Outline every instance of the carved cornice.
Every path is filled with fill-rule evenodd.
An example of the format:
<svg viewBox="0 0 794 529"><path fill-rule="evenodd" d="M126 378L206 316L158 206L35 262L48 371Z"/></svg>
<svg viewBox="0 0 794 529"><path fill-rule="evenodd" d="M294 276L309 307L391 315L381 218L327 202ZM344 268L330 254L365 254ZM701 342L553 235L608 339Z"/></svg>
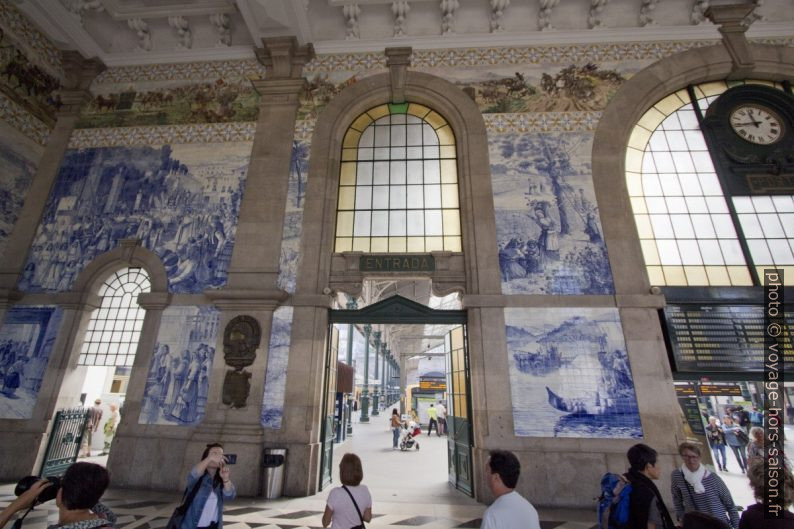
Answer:
<svg viewBox="0 0 794 529"><path fill-rule="evenodd" d="M203 292L219 309L232 311L239 310L274 310L284 302L289 296L288 292L278 289L263 289L259 290L247 289L243 290L225 289L208 289Z"/></svg>
<svg viewBox="0 0 794 529"><path fill-rule="evenodd" d="M142 293L138 295L138 304L143 308L147 310L163 310L171 304L172 298L172 294L165 292L150 292L148 293Z"/></svg>

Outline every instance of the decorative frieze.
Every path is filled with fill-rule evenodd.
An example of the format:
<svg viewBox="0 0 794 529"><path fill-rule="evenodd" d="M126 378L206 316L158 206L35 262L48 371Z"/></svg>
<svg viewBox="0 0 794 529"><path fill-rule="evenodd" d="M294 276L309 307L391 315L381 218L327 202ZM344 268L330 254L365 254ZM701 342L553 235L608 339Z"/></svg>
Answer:
<svg viewBox="0 0 794 529"><path fill-rule="evenodd" d="M170 64L159 64L117 67L110 68L97 77L94 85L126 84L138 82L161 81L213 81L218 79L265 78L265 67L255 59L245 59L243 60L213 61Z"/></svg>
<svg viewBox="0 0 794 529"><path fill-rule="evenodd" d="M522 133L557 132L572 132L595 131L602 114L601 112L545 112L542 113L483 114L483 118L489 134Z"/></svg>
<svg viewBox="0 0 794 529"><path fill-rule="evenodd" d="M40 145L45 145L50 132L50 128L45 123L34 116L19 105L0 92L0 120L4 121L26 136Z"/></svg>
<svg viewBox="0 0 794 529"><path fill-rule="evenodd" d="M222 123L145 127L130 127L87 129L78 129L74 131L70 139L69 148L78 148L147 145L253 141L256 127L256 122L238 122L234 123Z"/></svg>
<svg viewBox="0 0 794 529"><path fill-rule="evenodd" d="M61 62L60 52L50 41L47 37L28 21L28 19L6 0L0 0L0 27L7 34L25 51L25 55L32 61L44 68L57 77L62 78L64 74Z"/></svg>

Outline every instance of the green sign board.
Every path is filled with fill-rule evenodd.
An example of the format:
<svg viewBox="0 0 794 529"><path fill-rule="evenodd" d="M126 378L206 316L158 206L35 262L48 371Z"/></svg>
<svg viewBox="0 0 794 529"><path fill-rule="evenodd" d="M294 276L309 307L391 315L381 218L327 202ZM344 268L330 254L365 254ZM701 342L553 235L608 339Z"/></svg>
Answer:
<svg viewBox="0 0 794 529"><path fill-rule="evenodd" d="M360 257L359 270L363 272L431 272L435 270L435 261L433 255L421 254L419 255L366 255Z"/></svg>

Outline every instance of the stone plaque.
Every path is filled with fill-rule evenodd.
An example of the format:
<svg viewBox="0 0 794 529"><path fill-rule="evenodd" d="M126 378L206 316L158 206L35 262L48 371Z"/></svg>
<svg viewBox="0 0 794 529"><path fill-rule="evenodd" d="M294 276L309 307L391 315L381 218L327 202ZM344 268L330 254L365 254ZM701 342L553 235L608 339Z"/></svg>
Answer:
<svg viewBox="0 0 794 529"><path fill-rule="evenodd" d="M422 254L418 255L365 255L360 257L359 266L359 271L366 272L431 272L435 270L435 261L433 255Z"/></svg>
<svg viewBox="0 0 794 529"><path fill-rule="evenodd" d="M257 320L250 316L242 315L236 317L229 322L224 331L224 361L234 369L226 372L222 393L222 402L234 408L241 408L246 406L250 390L250 383L251 373L243 370L254 363L256 352L261 340L261 329Z"/></svg>

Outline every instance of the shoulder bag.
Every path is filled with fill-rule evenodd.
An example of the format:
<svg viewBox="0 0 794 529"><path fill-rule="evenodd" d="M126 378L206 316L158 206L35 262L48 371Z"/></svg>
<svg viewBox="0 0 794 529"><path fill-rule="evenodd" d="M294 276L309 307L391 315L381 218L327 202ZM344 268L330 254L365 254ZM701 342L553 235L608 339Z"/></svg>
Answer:
<svg viewBox="0 0 794 529"><path fill-rule="evenodd" d="M169 519L164 529L180 529L181 526L184 520L185 515L188 509L195 497L201 485L203 475L198 478L196 483L190 492L184 499L181 505L176 508Z"/></svg>
<svg viewBox="0 0 794 529"><path fill-rule="evenodd" d="M361 524L353 527L350 529L365 529L365 526L361 512L352 494L344 484L342 487L347 493L350 497L359 516Z"/></svg>

